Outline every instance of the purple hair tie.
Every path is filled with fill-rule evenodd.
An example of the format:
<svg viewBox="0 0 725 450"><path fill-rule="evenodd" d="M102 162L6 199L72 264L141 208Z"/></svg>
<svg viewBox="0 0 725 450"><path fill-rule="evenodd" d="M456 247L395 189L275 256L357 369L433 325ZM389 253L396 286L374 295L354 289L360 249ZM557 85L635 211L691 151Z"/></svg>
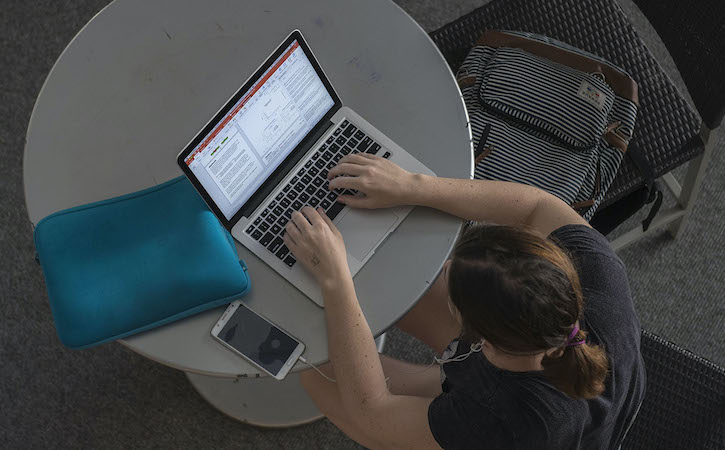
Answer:
<svg viewBox="0 0 725 450"><path fill-rule="evenodd" d="M575 324L572 331L569 335L565 342L564 346L569 347L581 345L586 343L586 339L583 339L579 341L571 342L571 341L577 333L579 330L579 326Z"/></svg>

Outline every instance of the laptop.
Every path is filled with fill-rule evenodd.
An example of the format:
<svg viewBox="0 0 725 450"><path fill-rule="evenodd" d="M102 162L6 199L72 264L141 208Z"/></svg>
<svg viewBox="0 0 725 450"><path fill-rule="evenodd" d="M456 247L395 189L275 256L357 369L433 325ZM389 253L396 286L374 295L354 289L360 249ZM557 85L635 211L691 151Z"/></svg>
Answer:
<svg viewBox="0 0 725 450"><path fill-rule="evenodd" d="M299 30L294 30L178 155L177 163L217 217L233 237L318 305L324 306L320 287L284 244L283 233L292 213L305 205L324 209L343 235L347 249L349 266L353 277L373 255L376 249L413 209L409 206L377 210L357 210L337 202L339 194L364 195L353 191L329 191L328 172L345 155L365 152L389 159L408 171L430 174L434 173L348 107L344 106Z"/></svg>

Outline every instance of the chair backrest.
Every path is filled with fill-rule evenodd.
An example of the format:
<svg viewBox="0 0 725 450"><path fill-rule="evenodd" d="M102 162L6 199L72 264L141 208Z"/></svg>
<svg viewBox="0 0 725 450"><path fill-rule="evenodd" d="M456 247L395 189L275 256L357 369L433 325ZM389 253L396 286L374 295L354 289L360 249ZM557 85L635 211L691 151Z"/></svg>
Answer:
<svg viewBox="0 0 725 450"><path fill-rule="evenodd" d="M677 0L633 0L656 30L675 62L705 124L711 129L718 128L725 114L725 6L721 0L699 0L692 2Z"/></svg>
<svg viewBox="0 0 725 450"><path fill-rule="evenodd" d="M622 449L684 448L691 449L722 449L725 442L725 370L708 361L653 334L642 330L641 348L647 375L647 385L645 399L633 424L622 445Z"/></svg>

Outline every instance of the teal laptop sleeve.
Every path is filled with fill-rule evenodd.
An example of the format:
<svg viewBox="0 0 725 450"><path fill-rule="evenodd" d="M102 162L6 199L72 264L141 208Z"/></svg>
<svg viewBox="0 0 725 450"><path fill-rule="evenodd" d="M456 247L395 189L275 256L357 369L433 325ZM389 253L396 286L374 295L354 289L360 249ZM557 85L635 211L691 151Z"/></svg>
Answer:
<svg viewBox="0 0 725 450"><path fill-rule="evenodd" d="M239 260L233 238L222 226L187 179L182 176L157 186L127 195L57 212L41 220L35 228L34 238L37 255L44 274L50 303L58 335L63 344L71 348L85 348L132 335L228 303L245 295L250 290L250 282L244 262Z"/></svg>

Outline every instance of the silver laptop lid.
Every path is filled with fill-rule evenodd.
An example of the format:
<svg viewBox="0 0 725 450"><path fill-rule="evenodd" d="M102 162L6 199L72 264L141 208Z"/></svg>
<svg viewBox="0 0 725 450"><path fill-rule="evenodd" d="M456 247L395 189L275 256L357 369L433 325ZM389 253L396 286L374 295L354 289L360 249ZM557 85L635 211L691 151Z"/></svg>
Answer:
<svg viewBox="0 0 725 450"><path fill-rule="evenodd" d="M184 150L179 155L176 161L223 224L230 229L249 208L250 204L258 205L270 189L262 189L267 183L273 188L319 136L321 128L326 129L330 118L341 106L340 100L309 49L300 32L296 29L277 49Z"/></svg>

